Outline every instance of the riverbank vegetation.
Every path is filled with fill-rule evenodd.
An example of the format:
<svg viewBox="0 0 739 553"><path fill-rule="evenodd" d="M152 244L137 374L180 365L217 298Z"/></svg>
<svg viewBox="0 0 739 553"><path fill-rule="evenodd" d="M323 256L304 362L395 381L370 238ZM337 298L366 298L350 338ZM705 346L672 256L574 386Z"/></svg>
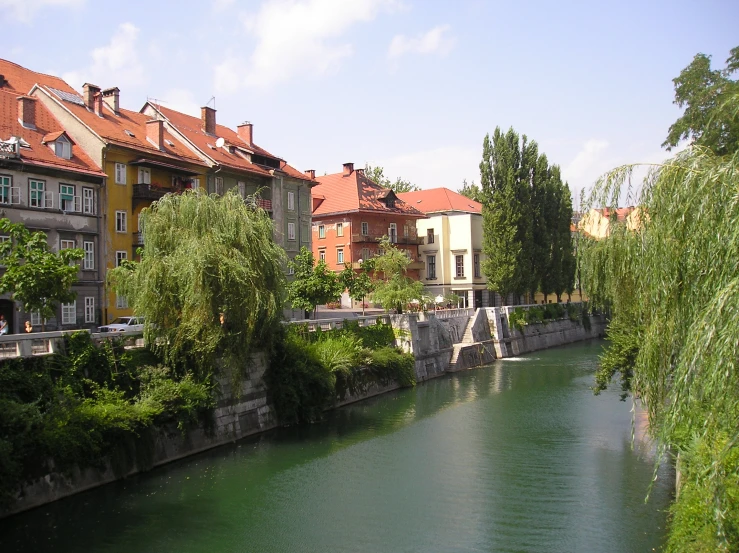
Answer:
<svg viewBox="0 0 739 553"><path fill-rule="evenodd" d="M517 307L509 314L509 322L512 328L521 331L526 326L530 324L539 324L561 319L567 318L572 321L580 323L584 325L586 329L590 330L589 307L586 301L584 304L574 304L570 303L566 304L552 303L539 306L532 306L525 308Z"/></svg>
<svg viewBox="0 0 739 553"><path fill-rule="evenodd" d="M583 240L579 243L583 285L595 304L612 307L613 316L608 332L611 345L603 357L596 388L603 389L618 374L623 389L644 401L648 410L651 430L663 448L677 457L682 482L671 510L667 552L737 551L739 547L739 193L739 85L729 78L739 66L739 48L733 49L725 70L712 71L707 57L699 54L676 80L676 103L687 110L670 131L666 144L674 147L679 139L693 138L693 145L670 160L650 168L639 195L640 224L634 232L613 220L610 235L602 241ZM615 207L624 190L633 193L629 185L635 166L624 166L613 171L598 181L590 201L591 205Z"/></svg>
<svg viewBox="0 0 739 553"><path fill-rule="evenodd" d="M568 184L562 181L559 165L550 165L545 154L539 152L537 143L519 135L511 128L505 134L497 127L492 135L485 135L482 160L480 164L481 186L464 191L476 196L483 206L483 249L486 258L482 265L482 270L488 280L488 287L505 297L512 293L517 298L527 293L531 299L540 290L545 296L555 292L558 302L564 292L571 292L574 286L575 262L570 228L572 217L572 201Z"/></svg>
<svg viewBox="0 0 739 553"><path fill-rule="evenodd" d="M348 394L357 395L365 393L371 385L384 386L395 383L402 387L415 385L414 357L394 347L395 335L391 326L383 323L361 328L357 322L345 321L341 329L326 331L309 332L306 324L293 324L283 329L281 339L277 342L265 377L270 399L276 410L279 420L285 423L310 422L319 419L324 411L346 398Z"/></svg>
<svg viewBox="0 0 739 553"><path fill-rule="evenodd" d="M9 504L20 491L22 484L52 471L65 472L75 468L104 467L108 459L117 472L124 475L136 461L140 468L146 468L150 460L133 457L133 451L142 452L146 448L132 447L135 441L142 442L154 425L177 425L181 430L197 423L213 404L210 382L199 381L190 371L176 372L166 367L148 350L125 350L118 340L106 340L100 345L93 344L89 333L81 332L66 337L63 352L48 356L2 360L0 364L0 507Z"/></svg>

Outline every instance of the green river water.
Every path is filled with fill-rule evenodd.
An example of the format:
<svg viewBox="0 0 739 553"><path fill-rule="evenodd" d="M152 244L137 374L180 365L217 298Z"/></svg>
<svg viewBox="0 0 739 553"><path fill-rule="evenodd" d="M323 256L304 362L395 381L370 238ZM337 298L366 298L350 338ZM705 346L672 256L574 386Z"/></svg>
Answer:
<svg viewBox="0 0 739 553"><path fill-rule="evenodd" d="M0 552L213 553L260 552L455 552L630 553L658 551L664 539L665 511L670 499L673 476L668 466L660 470L648 504L644 500L654 467L653 449L638 437L631 448L631 401L620 402L617 389L595 398L589 389L602 343L596 341L539 352L420 384L416 388L390 393L331 412L324 422L270 432L0 521Z"/></svg>

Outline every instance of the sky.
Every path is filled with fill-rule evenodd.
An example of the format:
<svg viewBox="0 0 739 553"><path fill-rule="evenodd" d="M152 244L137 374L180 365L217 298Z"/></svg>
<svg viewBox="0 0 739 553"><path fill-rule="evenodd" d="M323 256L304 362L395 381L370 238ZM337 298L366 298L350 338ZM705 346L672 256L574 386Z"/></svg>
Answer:
<svg viewBox="0 0 739 553"><path fill-rule="evenodd" d="M0 0L3 43L0 56L36 71L63 76L78 91L84 82L121 89L121 107L138 111L148 98L194 115L206 104L216 107L218 123L233 127L246 120L253 122L255 142L300 170L315 169L318 175L339 172L345 162L383 166L389 178L401 177L423 188L460 188L463 180L478 182L483 138L497 127L510 127L536 141L551 163L560 165L575 197L606 171L623 163L658 162L671 155L660 148L669 127L682 113L673 103L673 80L699 51L712 56L714 65L722 68L731 48L739 45L739 1L729 0L503 2L488 0L224 0L180 1Z"/></svg>

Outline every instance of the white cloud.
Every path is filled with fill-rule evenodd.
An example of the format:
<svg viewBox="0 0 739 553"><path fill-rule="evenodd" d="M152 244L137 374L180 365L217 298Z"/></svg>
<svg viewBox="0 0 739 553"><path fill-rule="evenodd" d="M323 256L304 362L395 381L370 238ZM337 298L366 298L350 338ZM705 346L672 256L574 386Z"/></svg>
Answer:
<svg viewBox="0 0 739 553"><path fill-rule="evenodd" d="M193 94L189 90L178 88L173 88L164 93L164 98L156 101L163 105L172 109L194 116L199 116L201 107L196 100Z"/></svg>
<svg viewBox="0 0 739 553"><path fill-rule="evenodd" d="M85 4L86 0L0 0L0 15L7 15L9 19L13 19L25 23L30 23L39 12L45 8L59 7L60 8L78 8Z"/></svg>
<svg viewBox="0 0 739 553"><path fill-rule="evenodd" d="M350 42L338 40L352 25L373 20L381 10L391 10L401 6L397 0L266 0L257 14L243 18L245 29L258 40L255 48L248 60L237 56L231 56L215 68L215 86L218 93L231 93L244 87L268 88L278 83L296 78L303 79L312 75L328 73L337 69L345 59L353 55L354 49Z"/></svg>
<svg viewBox="0 0 739 553"><path fill-rule="evenodd" d="M89 82L105 88L116 86L122 89L128 87L136 87L144 84L146 80L144 68L138 52L138 41L139 29L131 23L122 23L118 27L107 45L96 48L91 53L92 63L86 68L66 73L61 76L74 87L78 88L85 82Z"/></svg>
<svg viewBox="0 0 739 553"><path fill-rule="evenodd" d="M387 176L393 180L399 176L424 189L442 187L454 190L461 188L463 180L479 182L479 165L481 157L481 148L464 146L446 146L433 149L407 153L385 159L369 160L370 165L383 167Z"/></svg>
<svg viewBox="0 0 739 553"><path fill-rule="evenodd" d="M424 54L435 54L445 55L449 53L454 46L455 40L449 36L450 25L440 25L429 30L414 37L408 37L404 35L396 35L391 42L388 51L388 58L395 59L409 53Z"/></svg>
<svg viewBox="0 0 739 553"><path fill-rule="evenodd" d="M581 149L574 158L562 171L564 177L571 180L581 180L589 176L592 176L594 171L600 171L596 177L604 171L609 169L604 167L604 158L603 154L607 149L609 144L606 140L591 139L584 143Z"/></svg>

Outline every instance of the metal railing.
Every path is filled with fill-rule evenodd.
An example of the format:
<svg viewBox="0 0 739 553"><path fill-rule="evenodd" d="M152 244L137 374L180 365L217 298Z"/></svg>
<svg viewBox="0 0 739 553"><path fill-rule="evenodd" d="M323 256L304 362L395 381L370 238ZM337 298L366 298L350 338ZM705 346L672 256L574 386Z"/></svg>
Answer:
<svg viewBox="0 0 739 553"><path fill-rule="evenodd" d="M383 237L389 236L386 233L384 234L352 234L352 242L357 243L377 243L381 241ZM391 239L391 243L395 244L416 245L421 245L425 242L423 237L408 235L410 236L400 236L396 235Z"/></svg>
<svg viewBox="0 0 739 553"><path fill-rule="evenodd" d="M0 141L0 157L5 158L15 158L20 157L19 150L19 143L9 143Z"/></svg>

